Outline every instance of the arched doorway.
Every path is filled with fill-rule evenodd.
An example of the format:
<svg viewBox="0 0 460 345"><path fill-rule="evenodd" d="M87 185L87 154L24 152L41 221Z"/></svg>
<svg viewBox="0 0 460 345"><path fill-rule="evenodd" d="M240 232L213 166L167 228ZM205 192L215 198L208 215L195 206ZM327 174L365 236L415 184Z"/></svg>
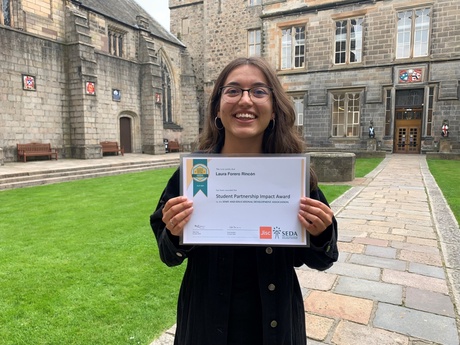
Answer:
<svg viewBox="0 0 460 345"><path fill-rule="evenodd" d="M123 116L119 118L120 138L120 146L124 148L124 152L127 153L132 153L132 119L129 117Z"/></svg>

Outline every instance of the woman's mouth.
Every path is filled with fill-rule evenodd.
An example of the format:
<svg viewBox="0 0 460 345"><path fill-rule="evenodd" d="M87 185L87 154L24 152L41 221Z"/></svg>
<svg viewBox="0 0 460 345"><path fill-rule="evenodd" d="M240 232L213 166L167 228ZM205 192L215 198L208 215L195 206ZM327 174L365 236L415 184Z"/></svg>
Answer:
<svg viewBox="0 0 460 345"><path fill-rule="evenodd" d="M247 113L239 113L234 116L238 119L255 119L256 117L255 115Z"/></svg>

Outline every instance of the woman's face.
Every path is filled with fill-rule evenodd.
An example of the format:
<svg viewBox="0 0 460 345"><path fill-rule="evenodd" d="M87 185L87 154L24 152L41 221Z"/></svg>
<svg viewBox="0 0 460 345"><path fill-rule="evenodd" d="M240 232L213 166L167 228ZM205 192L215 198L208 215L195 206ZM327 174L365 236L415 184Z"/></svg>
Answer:
<svg viewBox="0 0 460 345"><path fill-rule="evenodd" d="M247 89L251 89L255 87L263 87L260 89L254 89L256 94L253 98L257 96L261 97L258 102L253 102L248 92L244 91L241 98L236 97L232 98L224 96L225 90L235 91L232 89L223 89L221 93L220 102L220 109L217 116L220 118L225 129L225 141L222 153L233 151L233 153L256 152L261 152L263 135L266 128L274 117L273 108L273 96L270 90L264 89L263 86L268 86L266 78L259 68L252 65L243 65L236 68L230 73L225 81L224 86L234 86L236 91L238 88ZM268 97L264 95L263 90L268 91Z"/></svg>

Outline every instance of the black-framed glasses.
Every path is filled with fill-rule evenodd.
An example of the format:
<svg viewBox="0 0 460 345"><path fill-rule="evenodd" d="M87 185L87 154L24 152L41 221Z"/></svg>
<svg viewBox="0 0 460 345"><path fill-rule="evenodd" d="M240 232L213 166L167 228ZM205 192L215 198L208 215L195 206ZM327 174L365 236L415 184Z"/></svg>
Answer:
<svg viewBox="0 0 460 345"><path fill-rule="evenodd" d="M247 91L252 101L253 102L259 104L266 102L270 97L272 93L272 89L267 86L256 86L248 89L244 89L237 86L228 85L220 87L222 98L228 103L234 103L238 102L241 98L244 91Z"/></svg>

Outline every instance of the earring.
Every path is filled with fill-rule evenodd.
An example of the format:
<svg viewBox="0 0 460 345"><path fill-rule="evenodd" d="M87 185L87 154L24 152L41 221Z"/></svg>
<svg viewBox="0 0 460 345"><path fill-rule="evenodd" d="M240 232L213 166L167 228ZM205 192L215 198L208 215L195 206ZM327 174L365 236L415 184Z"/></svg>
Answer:
<svg viewBox="0 0 460 345"><path fill-rule="evenodd" d="M223 126L221 121L220 118L219 118L216 116L214 120L215 126L218 130L220 130L224 129L224 126ZM218 125L217 120L219 119L220 121L222 126L220 128Z"/></svg>
<svg viewBox="0 0 460 345"><path fill-rule="evenodd" d="M273 131L275 127L275 118L274 118L270 121L272 121L272 125L271 130Z"/></svg>

